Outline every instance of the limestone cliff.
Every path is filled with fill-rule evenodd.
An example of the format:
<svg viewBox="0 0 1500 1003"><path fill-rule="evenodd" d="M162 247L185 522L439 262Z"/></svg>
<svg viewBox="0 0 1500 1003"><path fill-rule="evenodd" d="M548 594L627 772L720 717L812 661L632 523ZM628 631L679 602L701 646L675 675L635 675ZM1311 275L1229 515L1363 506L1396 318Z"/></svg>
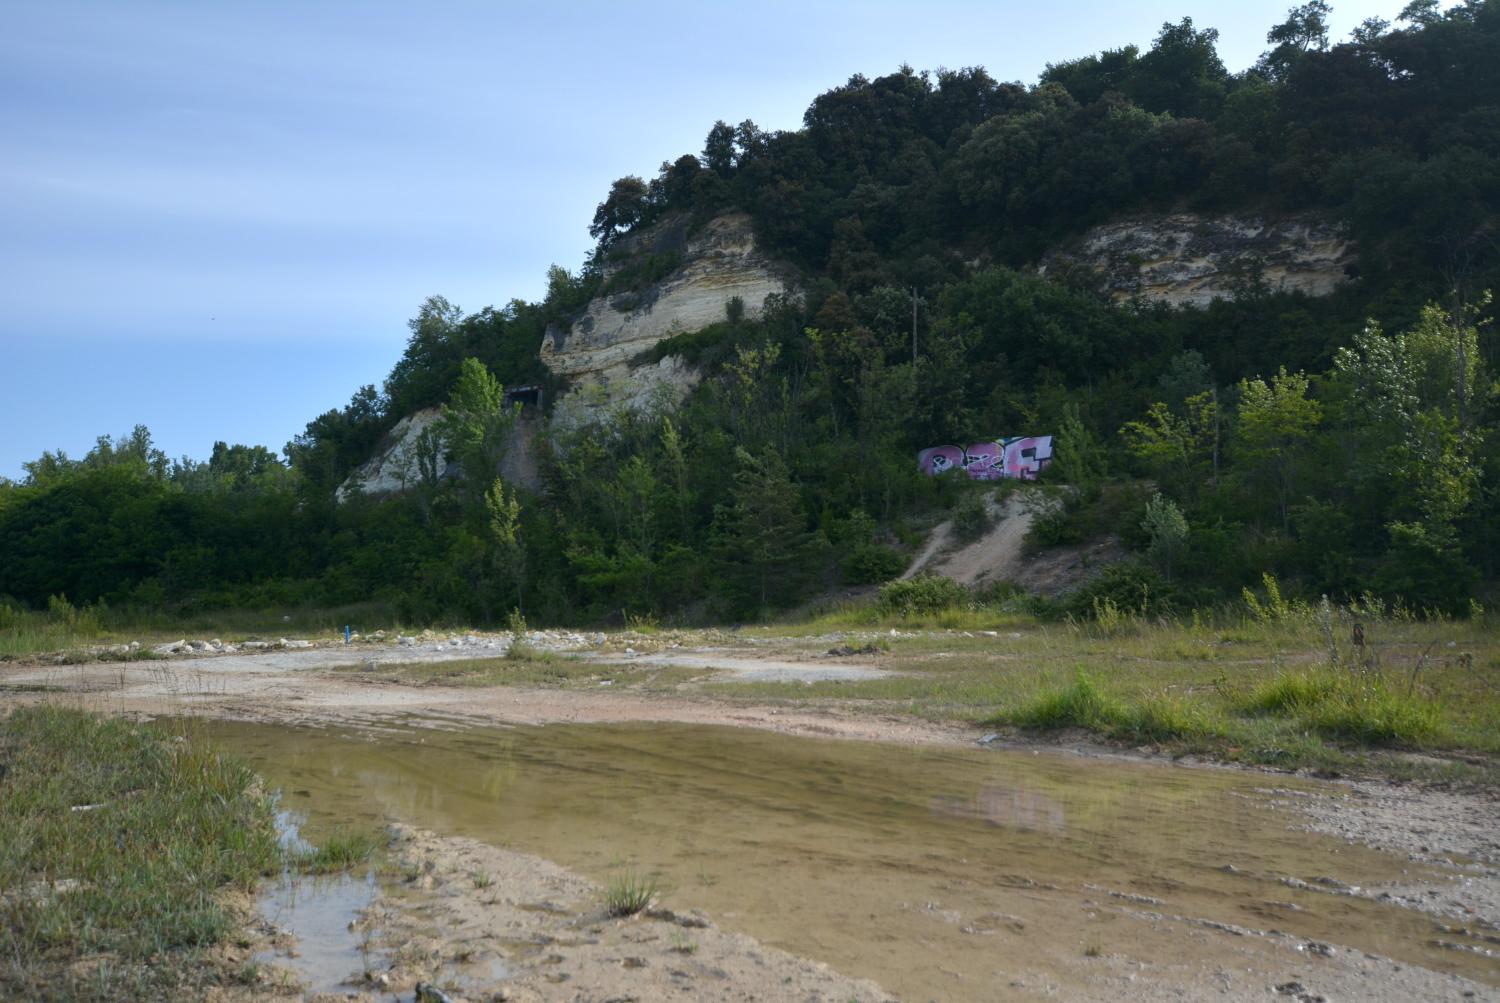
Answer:
<svg viewBox="0 0 1500 1003"><path fill-rule="evenodd" d="M1096 283L1116 301L1136 297L1176 305L1206 306L1214 297L1230 299L1256 283L1271 291L1300 292L1316 296L1326 295L1348 280L1356 257L1351 243L1338 227L1328 221L1305 215L1273 219L1254 216L1210 216L1184 213L1126 219L1092 228L1077 241L1047 253L1038 271L1053 277L1083 278Z"/></svg>
<svg viewBox="0 0 1500 1003"><path fill-rule="evenodd" d="M571 392L558 406L563 413L603 404L638 405L658 396L679 399L697 382L698 373L671 356L651 365L634 366L631 361L666 338L698 330L725 319L728 302L738 296L749 319L759 315L768 296L786 292L791 286L790 274L757 249L749 216L733 211L716 217L691 234L686 216L670 217L640 235L635 235L617 249L618 258L604 268L604 289L632 262L652 255L676 262L670 275L646 287L599 294L569 326L549 329L541 347L541 359L555 373L567 379Z"/></svg>
<svg viewBox="0 0 1500 1003"><path fill-rule="evenodd" d="M357 491L377 495L400 493L420 483L419 444L424 434L432 429L441 416L441 407L430 407L403 417L385 436L372 458L355 470L336 491L339 502L345 501ZM436 470L440 479L448 475L448 465L442 449L437 447L435 455Z"/></svg>
<svg viewBox="0 0 1500 1003"><path fill-rule="evenodd" d="M442 417L442 407L429 407L402 418L386 435L370 460L356 469L335 492L339 502L346 501L356 492L372 495L398 494L417 487L421 481L419 457L424 434L431 432L431 447L436 478L440 481L458 475L458 467L448 462L446 449L437 434L436 424ZM536 488L541 484L532 444L537 431L538 419L533 412L522 412L512 431L500 467L500 474L507 483Z"/></svg>

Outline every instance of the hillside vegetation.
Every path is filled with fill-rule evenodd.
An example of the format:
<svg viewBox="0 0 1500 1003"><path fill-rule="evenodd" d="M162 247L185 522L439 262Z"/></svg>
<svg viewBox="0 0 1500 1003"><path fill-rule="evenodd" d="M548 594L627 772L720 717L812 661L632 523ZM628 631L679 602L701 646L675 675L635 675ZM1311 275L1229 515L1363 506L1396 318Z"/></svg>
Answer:
<svg viewBox="0 0 1500 1003"><path fill-rule="evenodd" d="M1055 434L1056 460L1043 476L1064 503L1034 526L1029 545L1043 548L1116 532L1135 557L1081 593L1058 602L1015 598L1044 616L1114 607L1149 613L1213 608L1273 574L1289 597L1366 597L1414 611L1465 615L1491 602L1500 569L1500 408L1490 290L1500 283L1500 3L1415 0L1395 25L1371 20L1341 43L1326 37L1327 5L1314 0L1269 30L1266 56L1245 73L1229 74L1215 52L1216 32L1187 20L1165 24L1149 50L1132 46L1053 64L1034 85L998 82L982 68L859 76L813 100L798 131L713 123L701 152L664 162L657 176L616 180L592 219L597 248L577 273L553 266L545 299L467 314L438 296L420 306L406 351L383 384L316 418L283 451L220 443L207 463L163 457L145 429L100 444L81 460L48 453L29 465L24 482L0 486L0 617L19 622L30 609L192 611L379 602L404 619L500 622L515 609L541 622L756 618L833 587L879 583L899 573L925 529L996 488L917 473L917 449L1002 435ZM687 355L708 375L677 410L630 409L539 440L540 491L503 483L497 475L513 417L502 403L501 386L550 381L537 352L549 324L567 324L604 283L649 282L671 263L630 260L630 239L670 213L699 225L732 208L751 215L763 250L799 269L801 294L776 299L754 320L732 306L722 322L658 347ZM1040 256L1108 219L1183 211L1211 214L1313 214L1341 224L1358 247L1358 273L1326 298L1273 291L1256 261L1245 261L1233 296L1200 309L1112 303L1086 274L1037 275ZM404 414L446 402L445 438L465 477L425 477L405 496L336 503L333 491Z"/></svg>

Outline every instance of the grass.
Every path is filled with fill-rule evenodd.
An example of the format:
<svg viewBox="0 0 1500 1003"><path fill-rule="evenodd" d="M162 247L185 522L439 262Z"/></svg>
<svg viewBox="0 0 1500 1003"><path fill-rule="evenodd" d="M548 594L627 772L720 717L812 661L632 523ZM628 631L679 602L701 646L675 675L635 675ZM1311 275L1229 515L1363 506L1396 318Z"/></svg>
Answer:
<svg viewBox="0 0 1500 1003"><path fill-rule="evenodd" d="M368 831L343 829L333 832L311 850L296 858L293 862L299 870L305 873L319 875L343 872L367 861L382 844L380 837Z"/></svg>
<svg viewBox="0 0 1500 1003"><path fill-rule="evenodd" d="M895 714L1045 735L1081 731L1107 741L1236 761L1373 773L1402 778L1427 775L1500 787L1500 640L1492 616L1459 621L1311 608L1267 621L1228 610L1173 620L1125 613L1117 630L1103 631L1093 622L1057 623L981 608L956 610L961 627L943 629L944 614L884 619L868 604L823 614L811 622L743 632L747 637L796 646L798 634L856 628L847 644L859 643L862 628L887 642L878 664L897 675L859 682L716 684L707 688L716 698L802 705L836 700L845 710L883 715ZM1365 648L1350 641L1355 617L1364 627Z"/></svg>
<svg viewBox="0 0 1500 1003"><path fill-rule="evenodd" d="M0 722L0 932L0 998L35 1000L108 1000L198 997L206 986L232 981L239 970L215 960L211 950L238 930L242 918L225 902L227 890L249 891L281 862L270 803L251 770L201 743L175 739L158 730L117 719L102 719L77 711L44 706L14 710Z"/></svg>
<svg viewBox="0 0 1500 1003"><path fill-rule="evenodd" d="M609 878L605 890L605 905L607 914L613 917L627 917L639 913L648 908L658 892L658 883L655 877L644 875L632 868Z"/></svg>

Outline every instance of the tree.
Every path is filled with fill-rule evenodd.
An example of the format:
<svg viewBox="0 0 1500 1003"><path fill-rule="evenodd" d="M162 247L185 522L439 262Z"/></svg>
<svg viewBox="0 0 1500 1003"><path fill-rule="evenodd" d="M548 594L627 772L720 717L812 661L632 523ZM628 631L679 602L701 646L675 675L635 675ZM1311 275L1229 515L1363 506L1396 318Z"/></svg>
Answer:
<svg viewBox="0 0 1500 1003"><path fill-rule="evenodd" d="M1152 49L1135 64L1126 92L1148 111L1167 112L1179 117L1213 118L1222 106L1229 82L1229 74L1217 53L1218 30L1212 28L1197 30L1191 18L1185 18L1178 24L1164 23Z"/></svg>
<svg viewBox="0 0 1500 1003"><path fill-rule="evenodd" d="M606 199L597 206L589 232L604 247L608 247L622 234L640 223L646 216L649 206L649 187L640 177L632 175L614 181Z"/></svg>
<svg viewBox="0 0 1500 1003"><path fill-rule="evenodd" d="M702 156L703 163L707 169L727 180L734 169L736 129L722 120L717 120L707 135Z"/></svg>
<svg viewBox="0 0 1500 1003"><path fill-rule="evenodd" d="M1077 488L1083 499L1090 500L1098 497L1107 469L1107 459L1104 449L1096 437L1081 420L1077 404L1070 403L1065 405L1055 438L1054 457L1051 466L1052 473Z"/></svg>
<svg viewBox="0 0 1500 1003"><path fill-rule="evenodd" d="M451 457L458 462L467 481L479 495L485 492L498 476L520 406L507 407L503 387L481 362L471 358L464 361L438 428Z"/></svg>
<svg viewBox="0 0 1500 1003"><path fill-rule="evenodd" d="M736 454L739 470L735 473L731 505L716 508L713 542L716 569L722 583L722 590L735 613L752 614L789 604L801 597L815 576L819 539L806 529L806 518L799 504L797 487L792 481L782 457L770 448L757 457L738 447Z"/></svg>
<svg viewBox="0 0 1500 1003"><path fill-rule="evenodd" d="M1189 526L1179 507L1170 499L1158 492L1148 503L1140 526L1149 538L1148 552L1167 579L1171 580L1174 559L1181 551L1188 537Z"/></svg>
<svg viewBox="0 0 1500 1003"><path fill-rule="evenodd" d="M1312 0L1289 10L1287 20L1271 29L1266 36L1273 48L1261 56L1259 68L1273 79L1284 79L1292 67L1309 53L1325 51L1328 46L1328 18L1332 11L1330 5L1323 0Z"/></svg>
<svg viewBox="0 0 1500 1003"><path fill-rule="evenodd" d="M1239 386L1238 442L1245 459L1269 476L1274 485L1283 529L1290 529L1290 501L1297 473L1296 462L1303 447L1313 435L1321 419L1322 411L1320 403L1307 397L1310 381L1304 373L1289 374L1283 366L1268 384L1264 379L1242 380Z"/></svg>
<svg viewBox="0 0 1500 1003"><path fill-rule="evenodd" d="M513 591L515 595L515 608L524 614L526 610L525 591L527 569L525 545L520 535L521 525L521 508L515 490L508 491L500 477L495 477L484 496L486 524L491 551L491 562L501 591Z"/></svg>

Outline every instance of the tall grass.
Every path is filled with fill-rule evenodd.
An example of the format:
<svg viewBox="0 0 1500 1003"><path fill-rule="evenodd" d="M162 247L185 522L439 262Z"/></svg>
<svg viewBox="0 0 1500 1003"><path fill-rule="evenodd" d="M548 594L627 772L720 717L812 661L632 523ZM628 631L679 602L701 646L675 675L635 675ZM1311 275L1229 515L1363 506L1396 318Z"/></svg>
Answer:
<svg viewBox="0 0 1500 1003"><path fill-rule="evenodd" d="M1322 669L1291 673L1283 672L1252 691L1241 707L1248 714L1277 715L1291 720L1307 731L1335 740L1381 746L1418 747L1443 738L1445 729L1440 708L1432 700L1396 690L1378 677L1364 677Z"/></svg>

